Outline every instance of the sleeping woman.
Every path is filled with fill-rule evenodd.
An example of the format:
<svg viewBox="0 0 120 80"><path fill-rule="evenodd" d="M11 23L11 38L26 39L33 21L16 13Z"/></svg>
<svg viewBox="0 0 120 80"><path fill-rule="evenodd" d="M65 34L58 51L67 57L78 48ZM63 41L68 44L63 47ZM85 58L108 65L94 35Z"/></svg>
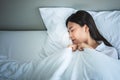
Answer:
<svg viewBox="0 0 120 80"><path fill-rule="evenodd" d="M7 60L0 60L0 80L119 80L120 78L120 61L116 59L118 59L118 55L116 50L98 31L94 21L92 17L88 12L81 10L82 11L77 11L77 12L72 14L66 21L66 25L68 29L69 34L73 44L70 44L69 46L62 50L55 52L57 54L53 54L47 57L42 60L31 61L31 62L21 64L15 61Z"/></svg>
<svg viewBox="0 0 120 80"><path fill-rule="evenodd" d="M70 16L68 18L66 21L66 26L67 26L70 37L73 43L74 44L69 45L69 47L72 47L73 51L76 51L77 49L79 50L83 50L85 48L92 48L107 55L116 59L118 59L118 54L115 48L113 47L112 46L99 32L94 21L92 17L88 12L81 10L82 11L78 11Z"/></svg>

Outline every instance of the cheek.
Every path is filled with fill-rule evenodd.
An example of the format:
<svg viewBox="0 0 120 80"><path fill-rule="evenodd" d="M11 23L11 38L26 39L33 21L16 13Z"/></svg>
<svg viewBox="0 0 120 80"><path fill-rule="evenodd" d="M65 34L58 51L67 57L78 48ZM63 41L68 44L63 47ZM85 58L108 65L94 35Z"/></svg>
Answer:
<svg viewBox="0 0 120 80"><path fill-rule="evenodd" d="M86 42L87 38L86 34L85 33L79 32L76 36L77 41L80 42Z"/></svg>

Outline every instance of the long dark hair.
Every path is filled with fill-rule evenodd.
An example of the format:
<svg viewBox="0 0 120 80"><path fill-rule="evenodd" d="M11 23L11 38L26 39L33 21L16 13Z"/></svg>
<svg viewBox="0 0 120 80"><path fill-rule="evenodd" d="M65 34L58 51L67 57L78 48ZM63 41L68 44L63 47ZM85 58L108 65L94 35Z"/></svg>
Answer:
<svg viewBox="0 0 120 80"><path fill-rule="evenodd" d="M81 10L77 11L77 12L72 14L72 15L67 18L66 22L66 26L67 26L69 21L72 22L74 22L80 25L80 26L84 26L85 24L89 27L90 35L94 40L98 41L102 41L108 46L112 46L99 32L94 21L92 16L87 12L83 10Z"/></svg>

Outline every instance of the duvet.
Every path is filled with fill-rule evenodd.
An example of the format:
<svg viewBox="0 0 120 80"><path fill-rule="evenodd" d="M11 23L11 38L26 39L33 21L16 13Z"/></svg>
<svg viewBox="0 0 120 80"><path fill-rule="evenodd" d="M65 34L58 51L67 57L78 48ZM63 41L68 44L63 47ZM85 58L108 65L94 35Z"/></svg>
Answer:
<svg viewBox="0 0 120 80"><path fill-rule="evenodd" d="M65 49L58 51L49 56L44 58L45 59L39 60L34 60L29 62L23 63L19 63L15 61L7 60L1 58L0 61L0 80L120 80L120 61L107 56L108 55L102 54L103 53L97 51L93 49L85 48L84 51L80 51L72 52L72 49L70 48L65 48Z"/></svg>

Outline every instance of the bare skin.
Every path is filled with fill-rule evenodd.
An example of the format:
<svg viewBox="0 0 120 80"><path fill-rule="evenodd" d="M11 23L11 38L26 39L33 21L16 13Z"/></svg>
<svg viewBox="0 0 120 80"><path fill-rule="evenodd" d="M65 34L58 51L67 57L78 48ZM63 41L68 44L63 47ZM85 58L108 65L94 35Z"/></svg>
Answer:
<svg viewBox="0 0 120 80"><path fill-rule="evenodd" d="M81 51L85 49L83 48L93 48L93 49L97 47L99 44L98 44L96 40L95 42L95 40L91 38L88 26L86 25L82 26L82 27L79 25L73 22L68 22L68 31L73 44L68 45L68 47L71 47L73 51L80 50Z"/></svg>

